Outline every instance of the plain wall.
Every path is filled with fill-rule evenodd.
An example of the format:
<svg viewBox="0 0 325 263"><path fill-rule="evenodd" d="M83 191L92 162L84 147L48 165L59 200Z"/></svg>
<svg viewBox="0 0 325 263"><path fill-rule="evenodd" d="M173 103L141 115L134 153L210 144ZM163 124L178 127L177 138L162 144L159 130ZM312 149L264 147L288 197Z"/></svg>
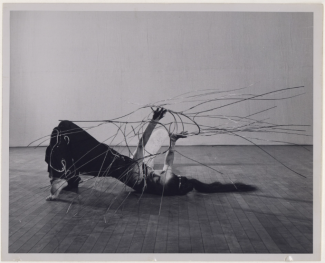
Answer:
<svg viewBox="0 0 325 263"><path fill-rule="evenodd" d="M10 146L25 146L36 139L49 134L60 120L95 120L112 119L133 111L141 105L168 98L190 91L210 89L229 90L253 85L244 93L254 93L258 94L288 87L304 86L304 95L287 100L273 101L253 101L232 105L221 109L213 113L234 116L246 116L269 107L278 106L274 110L263 113L257 118L280 124L303 124L307 134L312 135L313 53L313 13L174 12L27 12L13 11L10 20ZM211 137L194 136L179 143L186 145L215 145L250 144L233 136L219 135ZM265 135L258 133L249 136L301 144L312 144L312 137L284 134L269 133ZM109 124L91 132L99 141L103 140L115 130ZM144 110L129 118L139 120L150 112ZM202 120L203 124L215 126L220 125L220 120ZM268 141L255 141L260 144L274 144ZM168 108L182 109L180 105L172 105ZM301 92L289 92L281 95L294 95ZM271 95L273 99L280 96Z"/></svg>

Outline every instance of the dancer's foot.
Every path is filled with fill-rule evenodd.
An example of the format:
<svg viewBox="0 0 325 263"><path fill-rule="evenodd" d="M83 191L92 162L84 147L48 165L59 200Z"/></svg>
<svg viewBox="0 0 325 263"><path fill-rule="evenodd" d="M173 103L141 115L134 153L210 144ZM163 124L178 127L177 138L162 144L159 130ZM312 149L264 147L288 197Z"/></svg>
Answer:
<svg viewBox="0 0 325 263"><path fill-rule="evenodd" d="M46 201L52 201L56 199L50 194L46 199Z"/></svg>
<svg viewBox="0 0 325 263"><path fill-rule="evenodd" d="M50 192L52 193L45 199L48 201L54 200L57 199L57 198L64 187L68 186L68 182L66 180L62 179L57 179L52 182L52 186Z"/></svg>
<svg viewBox="0 0 325 263"><path fill-rule="evenodd" d="M188 134L188 132L186 131L182 131L184 132L173 134L175 133L171 133L170 136L170 138L172 141L176 141L181 138L187 138Z"/></svg>

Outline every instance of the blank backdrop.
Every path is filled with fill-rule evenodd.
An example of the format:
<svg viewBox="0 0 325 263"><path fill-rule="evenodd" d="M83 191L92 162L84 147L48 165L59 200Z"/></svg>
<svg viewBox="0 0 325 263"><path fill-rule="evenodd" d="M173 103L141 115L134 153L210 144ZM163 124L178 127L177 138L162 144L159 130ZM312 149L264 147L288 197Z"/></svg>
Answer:
<svg viewBox="0 0 325 263"><path fill-rule="evenodd" d="M225 90L236 89L251 85L247 93L261 93L294 86L305 86L304 95L293 99L274 102L261 102L255 101L226 107L215 113L228 115L245 116L270 106L277 106L275 110L263 113L259 118L280 124L297 124L312 125L313 53L313 13L176 12L27 12L13 11L10 17L10 53L10 146L26 146L32 141L50 133L60 119L77 120L95 120L110 119L129 113L141 105L175 96L183 92L208 89ZM210 137L192 137L180 143L187 145L248 144L228 135ZM312 144L312 137L278 134L269 134L260 138L286 141L301 144ZM101 141L112 132L110 125L92 131L93 135ZM148 110L138 113L129 120L138 119L148 114ZM206 120L202 122L211 125L219 125L219 120ZM312 135L312 127L306 127L306 134ZM258 144L270 144L259 140ZM173 105L175 109L181 105Z"/></svg>

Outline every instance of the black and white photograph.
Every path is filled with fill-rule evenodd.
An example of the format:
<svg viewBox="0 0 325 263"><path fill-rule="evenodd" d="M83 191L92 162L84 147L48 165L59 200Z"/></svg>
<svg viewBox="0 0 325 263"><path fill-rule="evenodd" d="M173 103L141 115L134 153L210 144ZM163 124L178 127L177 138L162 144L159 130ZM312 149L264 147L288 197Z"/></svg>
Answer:
<svg viewBox="0 0 325 263"><path fill-rule="evenodd" d="M11 260L69 260L215 260L304 260L320 260L321 144L321 59L322 5L251 5L185 5L127 4L73 5L9 4L4 7L4 71L3 75L2 226L2 259Z"/></svg>

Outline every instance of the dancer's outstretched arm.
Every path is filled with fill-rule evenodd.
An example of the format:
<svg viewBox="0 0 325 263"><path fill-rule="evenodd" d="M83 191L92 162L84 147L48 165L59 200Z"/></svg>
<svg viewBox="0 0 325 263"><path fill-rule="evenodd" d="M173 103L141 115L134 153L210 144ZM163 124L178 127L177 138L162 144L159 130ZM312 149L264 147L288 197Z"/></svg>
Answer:
<svg viewBox="0 0 325 263"><path fill-rule="evenodd" d="M144 153L144 149L154 129L159 121L159 120L163 118L167 110L163 108L158 108L153 112L153 116L151 120L145 130L140 140L139 141L138 145L133 157L134 160L138 160L141 162L143 161Z"/></svg>
<svg viewBox="0 0 325 263"><path fill-rule="evenodd" d="M167 151L164 163L163 171L165 172L166 176L166 181L167 183L168 179L172 177L173 175L172 171L172 167L174 159L174 150L176 143L177 140L181 138L186 138L188 134L187 130L178 134L170 134L170 140L171 144L169 150Z"/></svg>

